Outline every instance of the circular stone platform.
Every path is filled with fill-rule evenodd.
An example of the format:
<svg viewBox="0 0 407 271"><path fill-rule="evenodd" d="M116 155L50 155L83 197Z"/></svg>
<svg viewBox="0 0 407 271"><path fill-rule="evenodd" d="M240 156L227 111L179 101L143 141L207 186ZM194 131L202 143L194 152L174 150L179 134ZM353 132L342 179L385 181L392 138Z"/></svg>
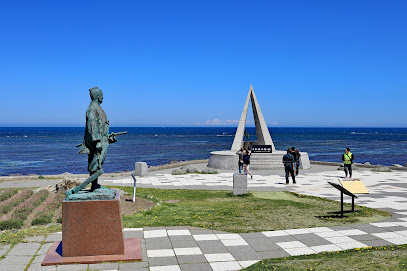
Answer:
<svg viewBox="0 0 407 271"><path fill-rule="evenodd" d="M251 158L250 169L268 169L272 170L279 169L284 169L282 162L282 158L286 153L286 151L280 151L278 150L272 153L252 153ZM219 169L238 170L238 156L234 151L227 150L223 151L212 151L208 163L208 167ZM300 152L301 154L301 164L300 168L306 169L310 168L310 164L309 160L308 153L304 152Z"/></svg>

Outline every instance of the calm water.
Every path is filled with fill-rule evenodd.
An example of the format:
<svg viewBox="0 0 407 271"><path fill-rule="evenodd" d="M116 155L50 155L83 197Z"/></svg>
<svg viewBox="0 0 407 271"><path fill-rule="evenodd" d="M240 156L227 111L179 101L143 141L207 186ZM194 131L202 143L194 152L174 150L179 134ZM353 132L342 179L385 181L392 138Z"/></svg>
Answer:
<svg viewBox="0 0 407 271"><path fill-rule="evenodd" d="M111 172L129 170L133 169L135 161L145 161L150 165L164 164L174 160L206 159L210 156L210 151L230 149L236 128L144 128L133 127L129 128L111 128L112 132L128 131L127 135L120 136L117 143L110 145L104 167L104 172ZM404 165L407 161L407 128L271 128L271 134L276 148L282 150L292 146L309 153L311 160L323 161L340 162L344 148L349 147L356 157L355 162L389 165L396 163ZM75 173L87 173L87 155L78 155L78 150L75 146L83 141L84 127L78 128L16 128L0 128L0 175L19 174L57 174L66 172ZM255 135L255 128L247 128L249 134ZM251 136L250 141L256 138Z"/></svg>

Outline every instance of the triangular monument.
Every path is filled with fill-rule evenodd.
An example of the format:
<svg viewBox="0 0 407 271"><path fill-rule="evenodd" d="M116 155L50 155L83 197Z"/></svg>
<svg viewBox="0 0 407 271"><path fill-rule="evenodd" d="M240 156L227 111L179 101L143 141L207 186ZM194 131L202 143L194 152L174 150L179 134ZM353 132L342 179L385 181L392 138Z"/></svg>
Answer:
<svg viewBox="0 0 407 271"><path fill-rule="evenodd" d="M242 113L232 146L230 150L216 151L212 151L208 161L208 167L222 169L237 170L239 162L237 152L241 148L248 149L252 151L250 168L254 170L264 169L268 170L285 169L281 159L286 153L286 151L276 150L269 131L260 108L260 107L252 86L250 86L249 92ZM247 146L244 146L244 141L243 141L248 110L250 101L252 106L256 130L257 140L256 142L247 142ZM301 152L301 168L310 168L308 153L305 152Z"/></svg>
<svg viewBox="0 0 407 271"><path fill-rule="evenodd" d="M236 133L234 139L231 150L236 152L243 147L243 140L245 129L247 114L249 106L249 102L251 101L252 106L255 125L256 130L257 142L258 145L271 145L273 153L276 150L274 145L269 131L265 121L252 86L251 84L249 91L243 110Z"/></svg>

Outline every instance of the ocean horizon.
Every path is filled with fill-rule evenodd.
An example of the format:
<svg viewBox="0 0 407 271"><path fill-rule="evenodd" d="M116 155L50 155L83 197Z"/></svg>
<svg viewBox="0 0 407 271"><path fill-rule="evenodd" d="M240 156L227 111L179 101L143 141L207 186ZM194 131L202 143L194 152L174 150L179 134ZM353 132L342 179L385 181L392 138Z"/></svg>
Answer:
<svg viewBox="0 0 407 271"><path fill-rule="evenodd" d="M128 134L118 137L118 142L109 146L104 168L105 172L132 170L135 162L144 161L151 166L165 164L175 160L179 161L209 158L211 151L226 150L231 148L236 127L158 127L111 127L110 132L128 131ZM404 165L407 161L407 128L398 128L320 127L268 127L276 149L281 150L294 146L301 151L308 152L311 161L341 162L341 155L348 146L355 155L355 162L386 165L399 164ZM0 127L0 175L4 176L14 174L26 175L31 174L59 174L67 172L75 174L87 173L87 155L78 154L79 148L74 147L82 142L85 127ZM249 134L249 140L256 140L255 127L245 127Z"/></svg>

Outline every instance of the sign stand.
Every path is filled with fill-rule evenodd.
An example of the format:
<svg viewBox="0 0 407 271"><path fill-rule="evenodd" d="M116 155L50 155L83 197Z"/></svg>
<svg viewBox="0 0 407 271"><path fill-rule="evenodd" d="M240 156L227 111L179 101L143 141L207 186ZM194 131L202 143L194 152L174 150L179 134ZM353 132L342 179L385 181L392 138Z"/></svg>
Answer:
<svg viewBox="0 0 407 271"><path fill-rule="evenodd" d="M131 174L134 181L133 186L133 196L132 200L134 204L136 200L135 201L136 191L136 181L137 181L132 171Z"/></svg>
<svg viewBox="0 0 407 271"><path fill-rule="evenodd" d="M337 184L331 182L327 182L331 185L337 189L341 192L341 217L343 217L344 210L344 204L343 195L345 194L352 197L352 208L351 212L354 212L354 198L356 198L358 197L343 187Z"/></svg>

